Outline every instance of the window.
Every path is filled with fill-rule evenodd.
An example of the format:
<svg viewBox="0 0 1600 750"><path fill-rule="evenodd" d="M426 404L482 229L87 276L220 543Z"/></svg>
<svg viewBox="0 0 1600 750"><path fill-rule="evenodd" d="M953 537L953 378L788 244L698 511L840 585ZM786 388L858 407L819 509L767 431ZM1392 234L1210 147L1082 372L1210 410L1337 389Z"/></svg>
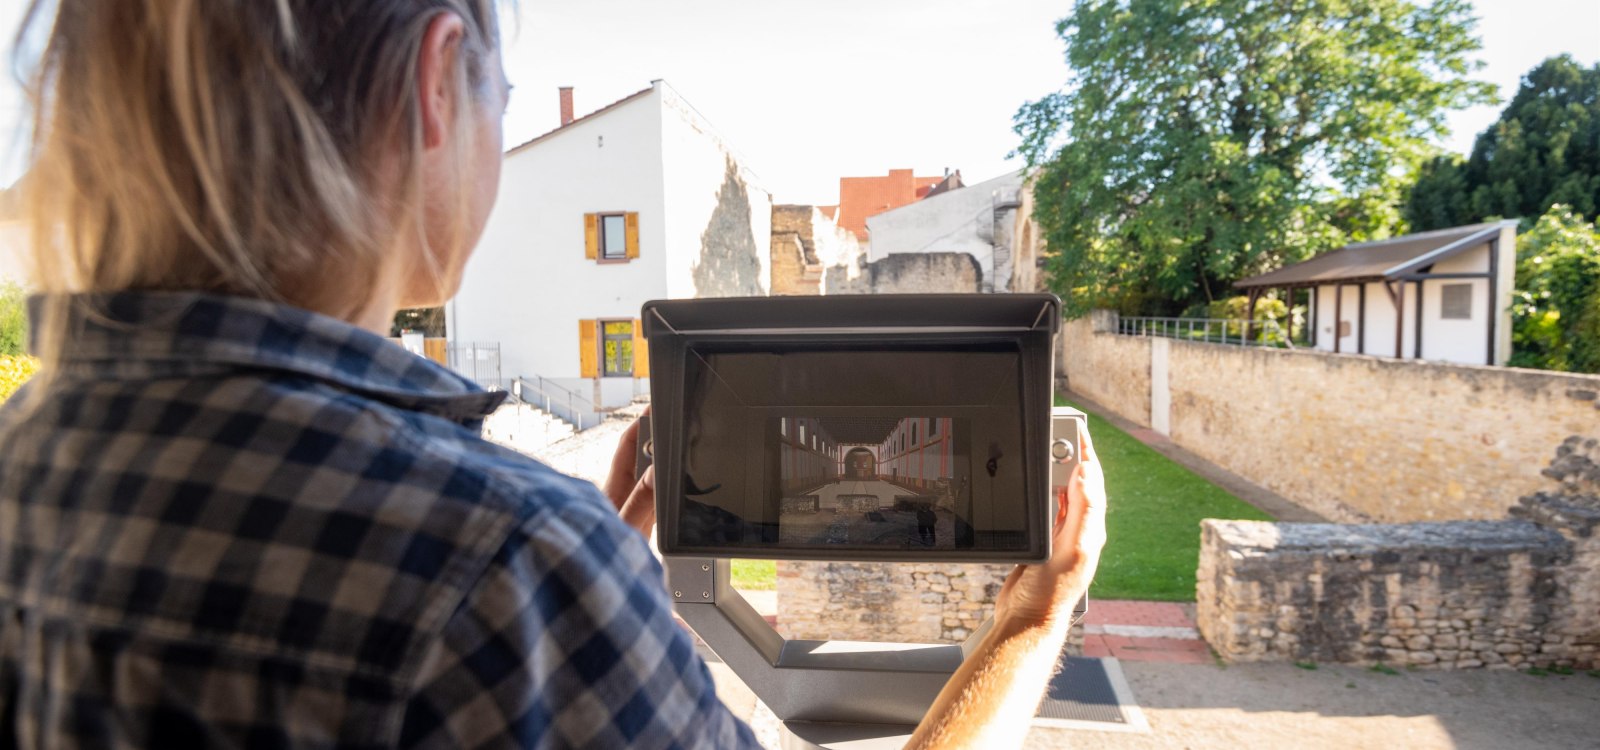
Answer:
<svg viewBox="0 0 1600 750"><path fill-rule="evenodd" d="M603 375L609 377L632 377L634 369L634 353L633 348L634 334L633 323L629 321L604 321L602 335Z"/></svg>
<svg viewBox="0 0 1600 750"><path fill-rule="evenodd" d="M1441 289L1441 319L1470 320L1472 307L1472 294L1473 288L1470 283L1444 284Z"/></svg>
<svg viewBox="0 0 1600 750"><path fill-rule="evenodd" d="M585 254L587 259L604 263L625 262L639 257L639 232L638 213L633 212L584 213Z"/></svg>
<svg viewBox="0 0 1600 750"><path fill-rule="evenodd" d="M627 258L625 216L618 214L602 215L600 225L600 235L601 257L608 260L621 260Z"/></svg>

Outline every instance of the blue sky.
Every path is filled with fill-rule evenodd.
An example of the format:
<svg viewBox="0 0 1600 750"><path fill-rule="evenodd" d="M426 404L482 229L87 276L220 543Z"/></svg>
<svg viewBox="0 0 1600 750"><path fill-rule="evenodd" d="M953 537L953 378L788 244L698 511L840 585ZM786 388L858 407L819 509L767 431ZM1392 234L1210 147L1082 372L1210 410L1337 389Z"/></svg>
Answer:
<svg viewBox="0 0 1600 750"><path fill-rule="evenodd" d="M561 0L520 0L521 22L507 48L507 66L516 88L506 125L508 147L549 129L557 122L557 86L575 86L578 113L588 112L664 78L695 105L746 158L778 202L835 203L838 176L879 174L907 166L927 175L958 168L972 182L1018 168L1004 157L1015 144L1009 121L1019 104L1058 88L1067 74L1053 24L1070 10L1070 2L953 0ZM1484 66L1478 77L1500 86L1502 98L1514 93L1519 77L1544 57L1568 52L1587 65L1600 61L1600 0L1476 0ZM22 111L16 85L8 78L0 88L0 146L8 146L0 163L0 180L10 182L21 170L13 122ZM1500 110L1499 104L1459 112L1449 118L1454 134L1442 145L1463 153ZM0 27L9 41L24 3L20 0L0 0Z"/></svg>

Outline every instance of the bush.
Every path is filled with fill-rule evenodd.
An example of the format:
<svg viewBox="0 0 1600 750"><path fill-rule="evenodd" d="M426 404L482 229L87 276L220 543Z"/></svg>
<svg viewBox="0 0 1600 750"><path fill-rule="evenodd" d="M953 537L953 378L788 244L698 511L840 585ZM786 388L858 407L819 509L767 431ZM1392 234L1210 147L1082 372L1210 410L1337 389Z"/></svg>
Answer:
<svg viewBox="0 0 1600 750"><path fill-rule="evenodd" d="M31 377L38 371L38 360L28 356L0 356L0 402L4 402Z"/></svg>
<svg viewBox="0 0 1600 750"><path fill-rule="evenodd" d="M1533 229L1519 238L1515 288L1512 307L1514 352L1509 364L1516 366L1575 372L1600 373L1600 226L1590 223L1564 205L1556 205L1539 218Z"/></svg>
<svg viewBox="0 0 1600 750"><path fill-rule="evenodd" d="M22 286L12 282L0 282L0 357L17 356L26 354L27 336L26 293Z"/></svg>

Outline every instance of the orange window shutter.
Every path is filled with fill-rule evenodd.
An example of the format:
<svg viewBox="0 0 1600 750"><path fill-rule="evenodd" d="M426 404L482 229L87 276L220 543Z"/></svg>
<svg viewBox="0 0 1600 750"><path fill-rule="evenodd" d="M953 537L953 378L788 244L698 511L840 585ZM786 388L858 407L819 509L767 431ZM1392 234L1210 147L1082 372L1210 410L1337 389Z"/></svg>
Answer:
<svg viewBox="0 0 1600 750"><path fill-rule="evenodd" d="M649 378L649 359L648 342L642 331L642 320L636 319L633 322L633 347L634 377L639 378Z"/></svg>
<svg viewBox="0 0 1600 750"><path fill-rule="evenodd" d="M585 239L586 246L585 257L590 260L597 260L599 252L599 218L597 214L589 213L584 215Z"/></svg>
<svg viewBox="0 0 1600 750"><path fill-rule="evenodd" d="M598 378L598 346L597 321L593 319L584 319L579 321L580 331L580 378Z"/></svg>
<svg viewBox="0 0 1600 750"><path fill-rule="evenodd" d="M639 235L638 212L627 212L625 216L626 258L635 259L639 257Z"/></svg>

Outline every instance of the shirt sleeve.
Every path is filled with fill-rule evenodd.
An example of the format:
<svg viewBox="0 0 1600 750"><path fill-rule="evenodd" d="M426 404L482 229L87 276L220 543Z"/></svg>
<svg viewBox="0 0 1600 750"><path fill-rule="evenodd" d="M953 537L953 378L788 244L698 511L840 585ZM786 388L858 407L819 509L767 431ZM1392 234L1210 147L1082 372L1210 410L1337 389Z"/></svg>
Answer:
<svg viewBox="0 0 1600 750"><path fill-rule="evenodd" d="M598 503L586 503L536 515L512 535L457 613L448 622L420 671L417 691L409 701L399 743L406 747L535 748L760 748L751 732L718 698L707 667L695 651L691 635L672 617L661 567L639 535Z"/></svg>

